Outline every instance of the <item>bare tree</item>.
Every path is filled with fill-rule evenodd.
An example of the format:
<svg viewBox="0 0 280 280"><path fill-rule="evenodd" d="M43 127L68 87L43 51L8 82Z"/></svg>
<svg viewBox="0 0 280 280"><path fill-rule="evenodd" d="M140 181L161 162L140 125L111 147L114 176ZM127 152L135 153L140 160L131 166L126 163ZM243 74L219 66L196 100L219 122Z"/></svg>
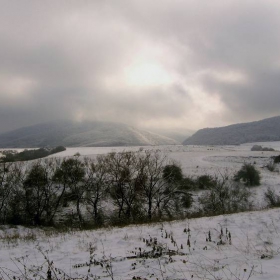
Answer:
<svg viewBox="0 0 280 280"><path fill-rule="evenodd" d="M9 195L7 206L8 210L7 211L7 219L9 223L15 224L19 224L26 223L25 198L24 200L24 190L23 186L26 175L26 167L25 163L21 162L17 162L12 164L9 168L9 172L11 177L11 181L12 191Z"/></svg>
<svg viewBox="0 0 280 280"><path fill-rule="evenodd" d="M23 184L23 187L25 195L25 207L26 213L35 225L47 224L47 225L51 224L56 213L61 199L62 193L59 187L54 180L54 175L56 171L57 165L57 161L52 159L46 159L44 160L39 160L32 163L30 167L26 171L27 174Z"/></svg>
<svg viewBox="0 0 280 280"><path fill-rule="evenodd" d="M77 158L69 158L62 161L59 167L56 171L55 176L56 181L60 183L63 187L62 192L68 190L73 199L76 203L76 209L80 225L80 227L83 223L83 219L80 207L81 202L83 199L85 191L85 172L84 163Z"/></svg>
<svg viewBox="0 0 280 280"><path fill-rule="evenodd" d="M45 177L46 184L45 184L43 189L44 193L45 205L45 212L44 210L45 215L44 220L47 226L48 225L53 224L53 221L55 216L58 211L58 210L61 205L61 201L63 197L64 193L64 188L61 188L59 184L58 185L55 179L55 176L57 169L59 166L59 160L55 159L43 159L45 160L40 160L40 164Z"/></svg>
<svg viewBox="0 0 280 280"><path fill-rule="evenodd" d="M8 163L1 163L0 168L0 219L2 223L5 223L8 209L8 204L9 200L11 197L13 189L13 185L12 164Z"/></svg>
<svg viewBox="0 0 280 280"><path fill-rule="evenodd" d="M118 208L118 216L120 219L123 213L128 221L131 217L133 208L136 202L136 195L139 202L141 195L140 197L137 187L138 172L137 167L138 167L137 158L136 154L132 152L124 152L120 153L113 153L109 154L106 158L106 164L108 168L109 180L111 195L114 201Z"/></svg>
<svg viewBox="0 0 280 280"><path fill-rule="evenodd" d="M85 166L86 170L85 174L86 196L86 202L90 209L90 211L93 215L95 224L99 226L102 222L101 211L101 201L107 196L108 190L108 169L106 165L105 156L98 156L95 162L91 159L85 159Z"/></svg>
<svg viewBox="0 0 280 280"><path fill-rule="evenodd" d="M145 200L148 218L150 221L155 213L161 216L164 208L167 212L170 205L174 194L178 186L170 184L169 180L166 180L163 175L163 171L165 166L169 164L167 156L163 154L159 151L146 151L139 156L138 166L139 173L138 175L141 186Z"/></svg>

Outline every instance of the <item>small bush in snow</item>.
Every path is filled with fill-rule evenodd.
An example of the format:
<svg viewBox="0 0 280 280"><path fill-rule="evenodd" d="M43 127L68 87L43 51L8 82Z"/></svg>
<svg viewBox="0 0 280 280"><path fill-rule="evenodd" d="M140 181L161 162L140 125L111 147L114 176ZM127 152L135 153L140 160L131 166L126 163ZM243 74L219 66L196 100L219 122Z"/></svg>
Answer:
<svg viewBox="0 0 280 280"><path fill-rule="evenodd" d="M180 183L182 181L183 177L182 171L181 167L175 164L169 164L171 165L166 165L163 169L163 177L167 182L172 183Z"/></svg>
<svg viewBox="0 0 280 280"><path fill-rule="evenodd" d="M248 210L250 207L249 196L250 198L250 191L239 184L234 182L230 180L226 177L219 179L217 178L215 181L215 185L209 190L203 193L203 194L199 199L203 211L208 214L222 214L243 211Z"/></svg>
<svg viewBox="0 0 280 280"><path fill-rule="evenodd" d="M234 180L238 182L241 181L247 186L256 186L260 185L260 172L251 164L244 164L239 171L235 174L234 179Z"/></svg>
<svg viewBox="0 0 280 280"><path fill-rule="evenodd" d="M185 191L194 190L196 189L196 180L194 178L190 177L184 177L182 181L181 180L180 189L182 190L187 190Z"/></svg>
<svg viewBox="0 0 280 280"><path fill-rule="evenodd" d="M276 192L270 188L268 188L264 195L265 197L266 202L267 202L269 207L280 207L280 196L276 194Z"/></svg>
<svg viewBox="0 0 280 280"><path fill-rule="evenodd" d="M277 171L276 168L276 164L272 161L271 161L265 166L269 171L273 172Z"/></svg>
<svg viewBox="0 0 280 280"><path fill-rule="evenodd" d="M272 157L274 161L275 164L280 163L280 155L274 157Z"/></svg>
<svg viewBox="0 0 280 280"><path fill-rule="evenodd" d="M192 196L190 194L186 194L182 196L181 199L182 206L185 208L190 208L192 206L193 200Z"/></svg>
<svg viewBox="0 0 280 280"><path fill-rule="evenodd" d="M275 151L273 148L263 147L259 145L254 145L251 149L251 151Z"/></svg>
<svg viewBox="0 0 280 280"><path fill-rule="evenodd" d="M254 145L251 149L251 151L262 151L262 146L258 145Z"/></svg>
<svg viewBox="0 0 280 280"><path fill-rule="evenodd" d="M216 185L216 181L214 177L209 175L202 175L198 177L196 181L196 186L197 184L198 189L204 190L206 189L210 189L214 187Z"/></svg>

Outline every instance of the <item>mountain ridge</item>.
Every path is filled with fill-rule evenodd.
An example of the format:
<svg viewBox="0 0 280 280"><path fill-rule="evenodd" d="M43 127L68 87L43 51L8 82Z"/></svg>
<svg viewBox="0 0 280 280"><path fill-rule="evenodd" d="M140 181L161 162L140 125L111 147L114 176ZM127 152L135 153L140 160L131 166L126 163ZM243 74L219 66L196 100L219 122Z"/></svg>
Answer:
<svg viewBox="0 0 280 280"><path fill-rule="evenodd" d="M179 144L173 139L153 133L148 131L142 130L120 123L94 121L74 122L66 120L62 120L58 121L48 122L20 128L0 134L0 148L31 148L63 145L68 147L83 146L87 147L106 146L127 146L150 145Z"/></svg>
<svg viewBox="0 0 280 280"><path fill-rule="evenodd" d="M255 142L280 141L280 116L275 117L267 118L259 121L255 121L251 122L234 124L222 127L200 129L194 134L183 142L184 145L237 145L245 143Z"/></svg>

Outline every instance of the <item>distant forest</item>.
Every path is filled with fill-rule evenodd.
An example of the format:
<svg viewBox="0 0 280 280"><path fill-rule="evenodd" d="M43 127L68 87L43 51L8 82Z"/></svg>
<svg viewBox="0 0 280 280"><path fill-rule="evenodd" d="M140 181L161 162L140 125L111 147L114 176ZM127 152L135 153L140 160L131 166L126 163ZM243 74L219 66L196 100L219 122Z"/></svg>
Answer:
<svg viewBox="0 0 280 280"><path fill-rule="evenodd" d="M19 153L13 150L10 150L2 151L3 156L1 157L0 161L3 162L9 162L24 161L33 160L46 157L52 154L58 153L66 150L66 148L62 146L58 146L52 149L46 148L42 148L30 150L25 150Z"/></svg>

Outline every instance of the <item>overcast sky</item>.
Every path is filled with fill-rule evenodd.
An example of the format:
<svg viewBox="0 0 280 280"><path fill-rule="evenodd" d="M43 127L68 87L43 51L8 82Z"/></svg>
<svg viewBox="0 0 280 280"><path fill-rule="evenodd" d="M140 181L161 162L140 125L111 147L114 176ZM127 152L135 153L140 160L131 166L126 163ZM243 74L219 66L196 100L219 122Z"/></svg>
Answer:
<svg viewBox="0 0 280 280"><path fill-rule="evenodd" d="M0 132L28 125L59 119L116 121L126 123L152 131L156 129L176 129L180 130L222 126L234 123L257 120L268 117L279 115L280 99L280 1L264 0L168 0L88 0L74 1L0 0Z"/></svg>

